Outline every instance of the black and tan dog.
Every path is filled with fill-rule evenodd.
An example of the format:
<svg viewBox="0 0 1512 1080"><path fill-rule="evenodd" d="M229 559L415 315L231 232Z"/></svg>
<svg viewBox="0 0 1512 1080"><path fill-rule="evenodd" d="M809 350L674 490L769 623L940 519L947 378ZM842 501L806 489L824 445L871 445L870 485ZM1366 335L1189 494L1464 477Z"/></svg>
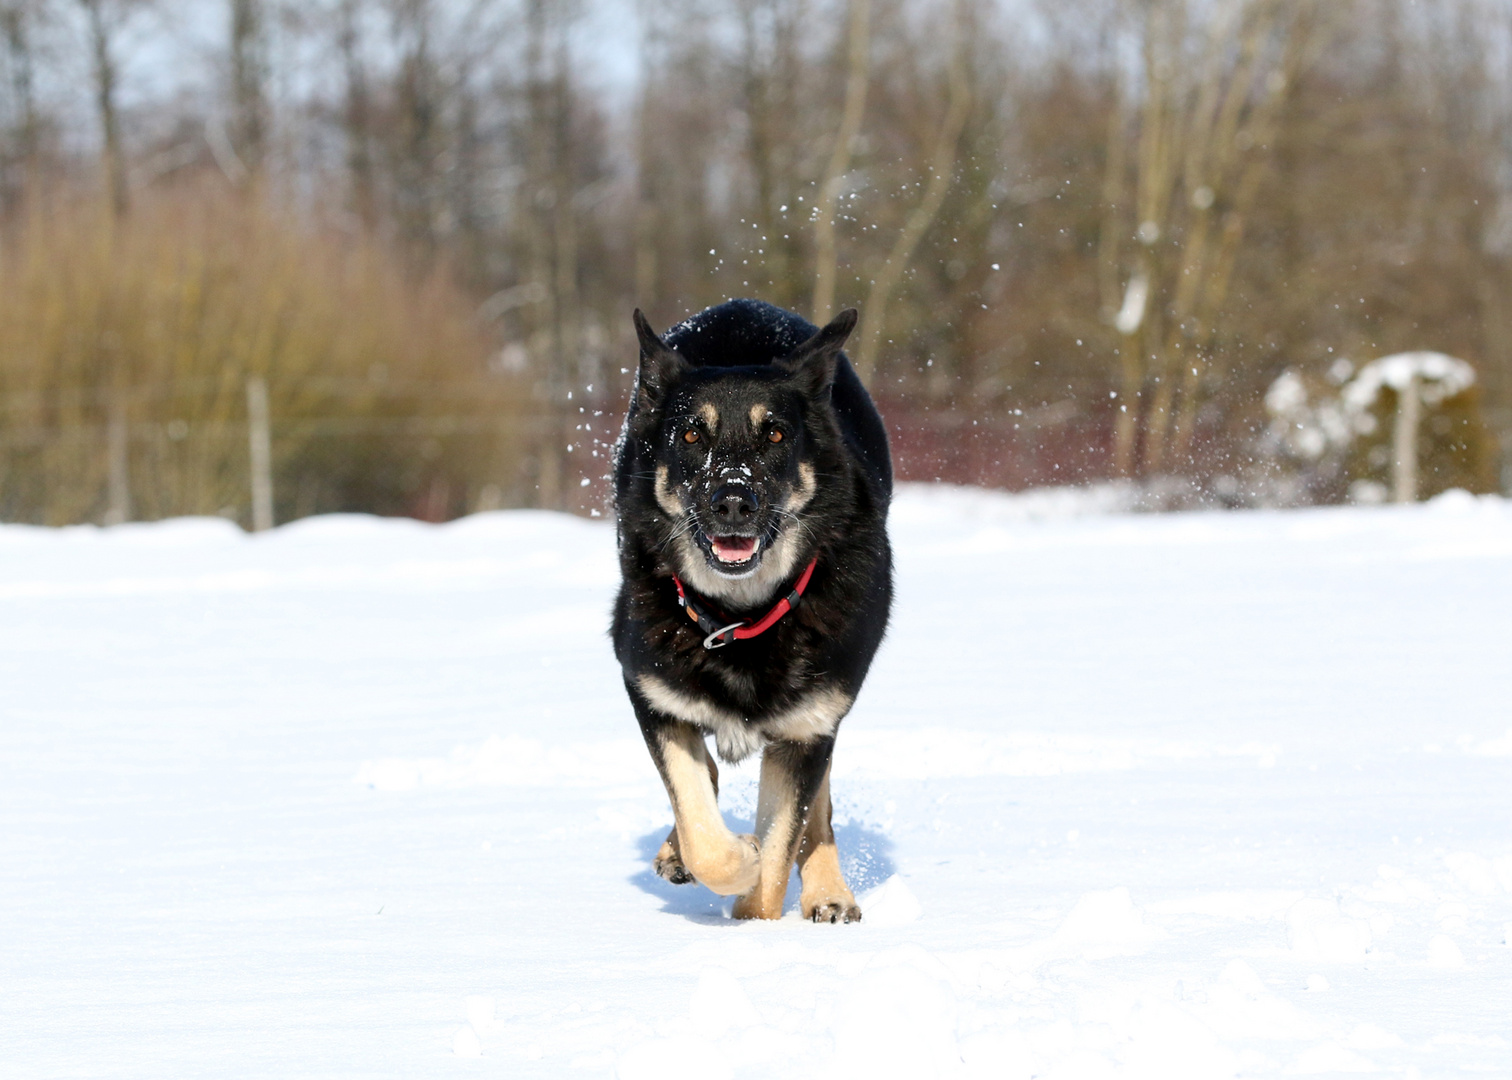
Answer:
<svg viewBox="0 0 1512 1080"><path fill-rule="evenodd" d="M856 921L862 915L842 875L831 825L829 771L837 726L851 708L886 629L891 599L891 556L885 525L893 480L886 436L879 414L841 349L857 318L847 310L821 330L797 316L762 302L735 300L701 312L659 338L636 311L641 356L637 384L616 458L615 491L622 575L612 633L630 699L673 806L675 826L654 861L657 873L676 884L696 880L721 895L737 895L735 917L780 918L790 870L796 859L801 875L801 912L813 921ZM708 733L728 763L763 751L755 836L733 835L717 807L717 767L705 748Z"/></svg>

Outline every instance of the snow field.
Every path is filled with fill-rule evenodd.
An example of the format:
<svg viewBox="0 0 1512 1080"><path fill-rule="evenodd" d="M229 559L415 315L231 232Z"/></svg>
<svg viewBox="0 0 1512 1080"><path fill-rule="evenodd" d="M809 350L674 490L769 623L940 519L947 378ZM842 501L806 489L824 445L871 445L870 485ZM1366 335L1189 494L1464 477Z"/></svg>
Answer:
<svg viewBox="0 0 1512 1080"><path fill-rule="evenodd" d="M310 519L255 538L207 520L59 531L0 526L0 767L0 1073L19 1076L774 1076L1194 1077L1512 1071L1512 506L1455 494L1412 508L1144 516L1111 513L1108 491L1017 496L909 487L894 511L900 595L890 637L836 748L836 825L845 865L866 916L858 926L730 922L727 899L655 879L648 862L671 822L665 798L638 735L603 631L616 578L611 527L537 512L490 513L442 527L362 518ZM751 827L755 763L723 771L722 800L733 827Z"/></svg>

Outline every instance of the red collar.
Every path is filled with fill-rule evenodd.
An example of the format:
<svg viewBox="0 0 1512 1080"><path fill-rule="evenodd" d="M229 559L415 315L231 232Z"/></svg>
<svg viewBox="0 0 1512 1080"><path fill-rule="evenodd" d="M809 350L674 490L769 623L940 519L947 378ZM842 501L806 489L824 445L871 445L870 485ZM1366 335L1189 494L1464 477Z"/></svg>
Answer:
<svg viewBox="0 0 1512 1080"><path fill-rule="evenodd" d="M763 618L754 623L739 621L726 624L712 615L687 592L675 572L672 577L679 595L679 602L691 618L707 635L703 642L705 648L711 650L725 646L734 641L756 637L766 631L790 611L797 607L817 564L817 554L810 562L791 591L774 605Z"/></svg>

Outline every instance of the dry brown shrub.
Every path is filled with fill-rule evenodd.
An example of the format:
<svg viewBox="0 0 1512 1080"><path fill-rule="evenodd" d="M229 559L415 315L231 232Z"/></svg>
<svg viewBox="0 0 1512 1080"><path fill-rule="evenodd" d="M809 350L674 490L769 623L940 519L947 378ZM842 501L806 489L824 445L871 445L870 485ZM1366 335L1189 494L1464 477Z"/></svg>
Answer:
<svg viewBox="0 0 1512 1080"><path fill-rule="evenodd" d="M487 367L492 346L471 302L441 270L415 281L379 244L336 232L204 179L137 198L129 215L118 220L100 200L65 194L34 202L0 244L0 520L61 524L101 520L107 504L110 418L125 415L132 518L150 519L187 514L221 514L247 522L250 494L246 385L250 375L266 378L270 394L277 519L348 509L410 514L435 519L520 498L525 432L521 386Z"/></svg>

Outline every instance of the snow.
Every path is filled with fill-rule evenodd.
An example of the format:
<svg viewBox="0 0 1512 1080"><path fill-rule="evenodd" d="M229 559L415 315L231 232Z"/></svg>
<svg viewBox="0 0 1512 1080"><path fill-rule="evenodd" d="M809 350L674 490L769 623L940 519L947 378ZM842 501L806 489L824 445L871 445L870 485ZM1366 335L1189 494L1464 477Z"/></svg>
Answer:
<svg viewBox="0 0 1512 1080"><path fill-rule="evenodd" d="M1395 354L1375 360L1364 366L1353 380L1343 389L1342 400L1353 413L1363 413L1373 405L1382 387L1388 386L1397 391L1404 390L1414 379L1421 382L1424 402L1431 406L1463 392L1475 383L1475 369L1466 362L1442 353L1423 351Z"/></svg>
<svg viewBox="0 0 1512 1080"><path fill-rule="evenodd" d="M1142 272L1137 272L1129 282L1119 311L1115 317L1114 324L1119 333L1127 336L1136 333L1142 323L1146 308L1149 284L1148 277Z"/></svg>
<svg viewBox="0 0 1512 1080"><path fill-rule="evenodd" d="M1011 496L903 487L895 518L899 597L888 642L837 746L836 832L866 918L854 926L731 922L726 900L649 872L671 816L625 699L604 629L616 576L612 526L543 513L495 512L443 526L355 517L313 519L250 538L215 520L59 530L0 526L0 768L0 1071L12 1076L765 1076L1162 1077L1512 1072L1512 663L1512 505L1458 494L1407 507L1162 515L1122 514L1109 490ZM722 799L733 826L750 829L757 769L725 769Z"/></svg>
<svg viewBox="0 0 1512 1080"><path fill-rule="evenodd" d="M1280 448L1293 457L1318 463L1329 451L1345 451L1359 435L1372 435L1379 422L1371 412L1384 386L1400 392L1416 381L1422 401L1431 408L1468 390L1477 380L1472 365L1442 353L1418 351L1389 355L1366 364L1351 380L1354 365L1341 357L1330 366L1328 385L1310 387L1301 374L1288 367L1273 381L1264 398L1271 419L1264 442L1273 450ZM1387 488L1374 481L1358 480L1351 485L1351 499L1357 503L1384 502Z"/></svg>

